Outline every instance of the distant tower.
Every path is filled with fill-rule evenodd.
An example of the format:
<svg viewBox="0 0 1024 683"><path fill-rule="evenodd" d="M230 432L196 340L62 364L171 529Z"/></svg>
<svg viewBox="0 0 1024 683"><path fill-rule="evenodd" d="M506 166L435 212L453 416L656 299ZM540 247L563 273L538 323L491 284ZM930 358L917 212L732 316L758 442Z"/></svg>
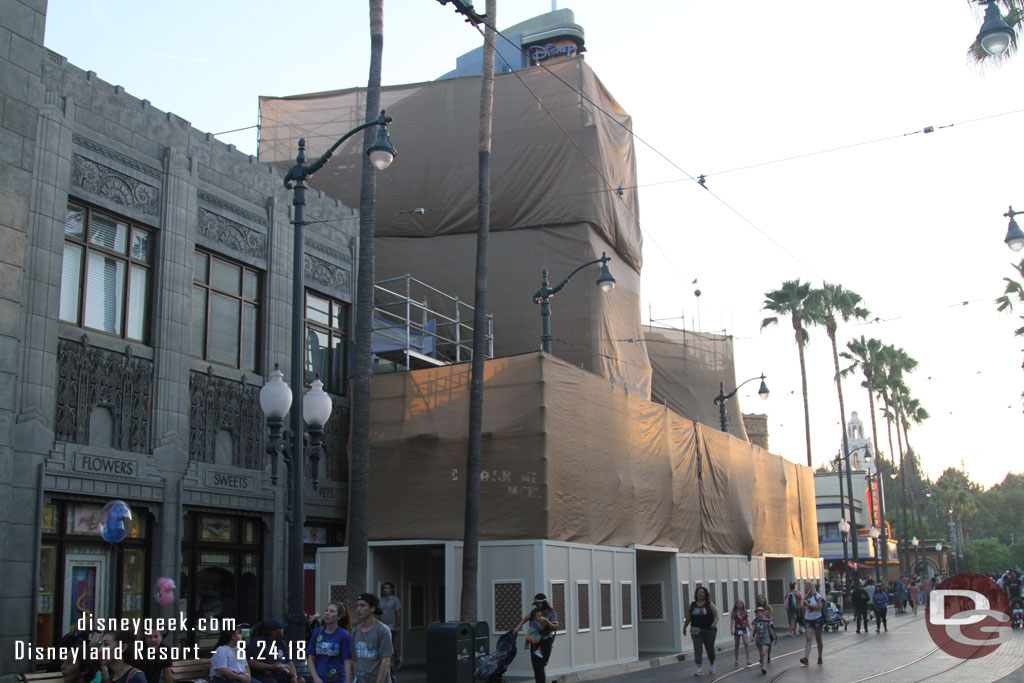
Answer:
<svg viewBox="0 0 1024 683"><path fill-rule="evenodd" d="M864 433L864 425L860 420L857 412L852 412L847 424L847 437L849 452L851 453L850 462L852 470L864 469L865 465L864 456L869 453L874 457L874 448L870 439L865 438Z"/></svg>

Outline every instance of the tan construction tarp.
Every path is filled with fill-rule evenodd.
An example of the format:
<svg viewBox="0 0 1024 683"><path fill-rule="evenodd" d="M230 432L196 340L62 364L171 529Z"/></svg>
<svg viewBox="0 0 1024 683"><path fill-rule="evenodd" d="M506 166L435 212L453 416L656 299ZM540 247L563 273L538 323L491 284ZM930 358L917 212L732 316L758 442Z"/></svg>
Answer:
<svg viewBox="0 0 1024 683"><path fill-rule="evenodd" d="M714 400L723 388L726 395L737 387L732 336L653 326L643 326L643 333L652 369L651 400L665 404L677 412L715 429L720 429L720 412ZM727 432L738 438L749 441L741 415L739 392L726 402L726 414ZM760 385L751 383L755 392Z"/></svg>
<svg viewBox="0 0 1024 683"><path fill-rule="evenodd" d="M634 151L630 119L580 56L547 67L535 67L495 76L491 176L491 231L590 223L625 261L640 270L642 239L639 224ZM382 87L381 105L394 120L389 132L399 155L390 168L376 175L376 236L422 237L476 231L477 219L479 76ZM358 88L286 97L260 97L259 160L286 168L295 163L298 138L306 137L309 160L317 157L346 132L364 122L366 90ZM312 177L309 184L350 206L358 207L363 146L362 135L356 135L336 151L329 164ZM409 213L422 207L424 213Z"/></svg>
<svg viewBox="0 0 1024 683"><path fill-rule="evenodd" d="M583 370L544 354L534 353L486 362L482 462L480 539L546 539L623 547L635 544L673 547L682 552L753 555L770 553L807 557L819 556L812 470L693 421ZM388 502L370 509L370 536L372 540L457 539L462 535L470 368L466 364L372 377L371 500Z"/></svg>

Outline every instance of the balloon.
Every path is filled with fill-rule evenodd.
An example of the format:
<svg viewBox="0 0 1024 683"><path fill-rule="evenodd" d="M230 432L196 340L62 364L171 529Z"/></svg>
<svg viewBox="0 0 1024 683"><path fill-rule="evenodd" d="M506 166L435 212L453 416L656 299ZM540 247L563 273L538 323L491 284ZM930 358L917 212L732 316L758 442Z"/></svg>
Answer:
<svg viewBox="0 0 1024 683"><path fill-rule="evenodd" d="M170 606L174 601L175 582L171 579L166 577L162 577L156 580L155 596L158 603L165 607Z"/></svg>
<svg viewBox="0 0 1024 683"><path fill-rule="evenodd" d="M108 503L101 509L98 519L101 526L101 536L110 543L117 543L123 540L127 534L128 527L126 522L132 520L132 514L128 505L124 501L116 500Z"/></svg>

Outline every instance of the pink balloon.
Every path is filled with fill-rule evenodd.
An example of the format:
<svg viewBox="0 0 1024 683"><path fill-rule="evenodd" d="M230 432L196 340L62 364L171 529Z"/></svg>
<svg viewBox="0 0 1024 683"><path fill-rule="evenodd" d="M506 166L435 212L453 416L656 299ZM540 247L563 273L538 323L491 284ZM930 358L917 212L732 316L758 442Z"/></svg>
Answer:
<svg viewBox="0 0 1024 683"><path fill-rule="evenodd" d="M174 594L175 584L172 579L165 577L161 577L156 582L156 598L158 603L166 608L174 603Z"/></svg>

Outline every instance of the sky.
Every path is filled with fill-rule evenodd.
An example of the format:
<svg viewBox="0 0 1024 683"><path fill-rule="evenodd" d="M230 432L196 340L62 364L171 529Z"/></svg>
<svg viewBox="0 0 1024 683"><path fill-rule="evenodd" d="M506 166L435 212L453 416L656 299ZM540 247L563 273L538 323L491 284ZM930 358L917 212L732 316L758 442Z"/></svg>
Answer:
<svg viewBox="0 0 1024 683"><path fill-rule="evenodd" d="M905 381L932 417L909 432L912 445L933 479L948 467L963 467L972 480L988 487L1024 470L1021 445L1024 339L1013 336L1021 315L996 312L994 302L1018 258L1003 245L1008 204L1024 205L1020 127L1024 121L1024 56L981 68L966 55L981 23L981 13L965 0L862 0L856 3L677 0L639 3L605 0L558 1L585 30L588 64L632 118L636 141L640 210L644 237L643 320L735 336L737 383L765 372L771 396L762 403L753 381L737 394L744 411L767 413L770 450L796 462L807 462L797 349L789 321L761 330L763 295L787 280L838 283L862 296L871 319L839 328L839 346L862 334L902 348L920 364ZM257 146L258 96L298 94L366 85L369 59L368 4L359 0L314 0L289 4L262 0L147 2L132 0L49 0L45 44L77 66L206 130L226 142L255 155ZM456 57L480 45L480 35L451 8L433 0L385 0L383 84L430 81L454 68ZM812 329L806 356L814 467L836 456L841 437L830 344L822 329ZM552 9L551 0L498 0L499 30ZM853 379L843 383L846 407L869 425L867 392ZM882 421L879 446L890 453ZM399 148L402 133L395 124L390 134ZM693 180L705 174L706 190Z"/></svg>

